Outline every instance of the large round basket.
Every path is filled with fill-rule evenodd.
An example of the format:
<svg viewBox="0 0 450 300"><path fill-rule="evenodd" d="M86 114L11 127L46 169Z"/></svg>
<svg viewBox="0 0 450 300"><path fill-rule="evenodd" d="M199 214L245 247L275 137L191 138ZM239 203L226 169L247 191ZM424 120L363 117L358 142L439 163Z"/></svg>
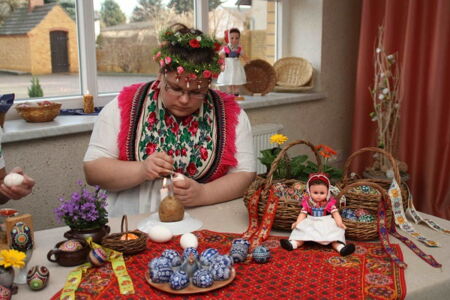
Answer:
<svg viewBox="0 0 450 300"><path fill-rule="evenodd" d="M300 212L300 208L301 198L306 189L306 182L294 179L287 179L273 180L273 175L282 159L287 157L287 150L294 146L302 144L308 146L314 154L316 159L319 171L322 171L322 162L319 154L314 145L307 141L301 140L297 140L284 147L273 162L267 176L258 175L249 188L244 196L244 202L247 208L249 208L248 204L251 196L260 189L263 189L261 197L258 203L258 217L260 221L264 215L269 188L273 185L282 183L286 192L285 196L280 197L277 207L276 213L272 227L276 229L290 231L292 223L295 222Z"/></svg>
<svg viewBox="0 0 450 300"><path fill-rule="evenodd" d="M103 238L102 242L102 246L106 247L125 254L130 255L138 253L146 249L147 244L148 236L147 234L139 230L128 231L128 224L127 217L128 216L124 215L121 222L121 233L117 233L111 234ZM137 236L137 239L123 239L123 237L128 237L128 234L133 234ZM124 229L124 223L126 228Z"/></svg>
<svg viewBox="0 0 450 300"><path fill-rule="evenodd" d="M305 85L311 81L313 74L313 68L311 64L306 60L302 58L298 57L287 57L277 60L274 64L274 68L276 73L277 79L277 86L286 87L300 87Z"/></svg>
<svg viewBox="0 0 450 300"><path fill-rule="evenodd" d="M394 177L401 187L402 199L404 211L407 207L408 195L409 195L406 184L402 183L397 164L392 155L386 151L382 149L374 147L365 147L351 154L344 165L344 172L342 181L337 185L341 189L352 183L360 181L373 182L381 186L386 191L388 191L392 182L392 179L383 179L350 177L350 170L351 164L356 157L364 153L377 153L386 157L391 164L394 175ZM362 186L349 190L346 194L347 205L352 206L362 206L369 209L377 210L381 195L377 192L379 191L369 188ZM388 201L386 213L389 220L392 215L392 209L390 201Z"/></svg>
<svg viewBox="0 0 450 300"><path fill-rule="evenodd" d="M60 103L53 103L55 102L42 105L32 106L24 104L18 105L16 106L16 110L21 117L28 122L34 122L32 123L43 122L47 122L52 121L55 117L59 115L60 111L61 105Z"/></svg>
<svg viewBox="0 0 450 300"><path fill-rule="evenodd" d="M374 209L372 204L367 205L362 201L355 205L341 204L339 209L341 213L344 208L355 209L364 209L375 218L373 222L362 222L348 219L343 217L342 219L347 228L344 233L348 239L361 241L374 240L378 239L379 237L377 221L378 215L378 206ZM344 196L348 198L348 194L360 187L370 187L370 189L377 191L378 195L388 201L389 197L383 187L373 182L361 180L361 181L354 182L344 187L336 198L338 203L341 203L340 199ZM389 229L392 221L392 214L386 216L386 225Z"/></svg>
<svg viewBox="0 0 450 300"><path fill-rule="evenodd" d="M247 83L244 85L246 89L252 93L264 95L272 91L276 83L276 74L274 68L269 63L265 61L260 59L256 59L251 61L244 66L245 74L246 72Z"/></svg>

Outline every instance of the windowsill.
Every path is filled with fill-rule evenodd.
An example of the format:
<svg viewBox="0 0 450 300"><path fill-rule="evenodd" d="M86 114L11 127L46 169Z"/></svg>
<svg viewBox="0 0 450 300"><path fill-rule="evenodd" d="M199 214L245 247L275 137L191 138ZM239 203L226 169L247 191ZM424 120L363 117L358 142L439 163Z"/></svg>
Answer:
<svg viewBox="0 0 450 300"><path fill-rule="evenodd" d="M73 116L58 116L53 122L37 123L28 123L21 119L13 120L6 120L3 132L2 143L7 143L66 135L91 131L97 116L85 116L75 115ZM326 98L326 93L270 93L264 96L245 96L245 101L238 101L243 109L248 110L304 102L318 100Z"/></svg>

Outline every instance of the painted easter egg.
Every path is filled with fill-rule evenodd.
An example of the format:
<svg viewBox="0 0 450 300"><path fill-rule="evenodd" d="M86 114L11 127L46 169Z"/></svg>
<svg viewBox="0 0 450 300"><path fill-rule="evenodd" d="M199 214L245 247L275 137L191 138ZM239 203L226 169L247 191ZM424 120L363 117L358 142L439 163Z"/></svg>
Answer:
<svg viewBox="0 0 450 300"><path fill-rule="evenodd" d="M179 270L181 271L177 271L172 274L169 281L170 285L171 288L175 290L179 290L183 289L189 285L189 279L185 271Z"/></svg>
<svg viewBox="0 0 450 300"><path fill-rule="evenodd" d="M164 250L161 256L166 258L169 259L170 262L172 267L175 267L181 265L182 262L180 254L176 251L172 249L167 249L165 250Z"/></svg>
<svg viewBox="0 0 450 300"><path fill-rule="evenodd" d="M212 276L213 280L217 281L222 280L226 280L230 278L231 274L231 268L228 266L223 265L225 264L219 263L213 263L209 266L209 270Z"/></svg>
<svg viewBox="0 0 450 300"><path fill-rule="evenodd" d="M125 233L127 234L123 234L120 238L120 240L135 240L139 238L138 236L132 233Z"/></svg>
<svg viewBox="0 0 450 300"><path fill-rule="evenodd" d="M257 263L266 263L269 261L270 257L270 251L267 247L263 246L259 246L255 248L253 252L253 260Z"/></svg>
<svg viewBox="0 0 450 300"><path fill-rule="evenodd" d="M47 267L43 266L40 266L36 265L37 266L34 266L28 271L27 276L27 281L26 279L27 284L30 288L30 289L35 291L40 290L46 287L49 279L50 273Z"/></svg>
<svg viewBox="0 0 450 300"><path fill-rule="evenodd" d="M70 252L74 252L79 250L83 248L83 246L79 241L75 240L67 240L59 246L59 249L63 251Z"/></svg>
<svg viewBox="0 0 450 300"><path fill-rule="evenodd" d="M159 268L155 268L150 270L150 276L151 280L155 283L164 283L169 282L170 278L174 272L170 266L160 266Z"/></svg>
<svg viewBox="0 0 450 300"><path fill-rule="evenodd" d="M213 279L211 274L208 270L202 269L198 269L194 274L192 278L192 283L196 286L201 288L205 288L210 287L213 283Z"/></svg>
<svg viewBox="0 0 450 300"><path fill-rule="evenodd" d="M24 176L20 174L16 173L10 173L4 177L4 184L9 187L10 187L22 184L24 180Z"/></svg>
<svg viewBox="0 0 450 300"><path fill-rule="evenodd" d="M201 253L200 258L200 262L204 265L210 265L212 261L213 258L219 254L218 250L214 248L207 248Z"/></svg>
<svg viewBox="0 0 450 300"><path fill-rule="evenodd" d="M26 252L26 250L32 249L33 247L33 242L32 237L31 230L28 225L27 225L23 222L17 222L11 230L11 248L21 251Z"/></svg>
<svg viewBox="0 0 450 300"><path fill-rule="evenodd" d="M149 271L160 268L161 267L171 267L171 263L169 259L165 257L156 257L150 261L148 265L149 269Z"/></svg>
<svg viewBox="0 0 450 300"><path fill-rule="evenodd" d="M183 249L190 248L195 248L195 250L198 246L198 240L196 236L192 233L186 233L182 235L180 239L180 244Z"/></svg>
<svg viewBox="0 0 450 300"><path fill-rule="evenodd" d="M88 257L90 262L95 266L100 266L104 264L108 259L108 258L107 254L103 248L95 248L90 251Z"/></svg>
<svg viewBox="0 0 450 300"><path fill-rule="evenodd" d="M232 257L229 255L223 255L217 254L219 255L214 256L212 260L212 263L221 263L225 265L226 266L232 266L234 262Z"/></svg>
<svg viewBox="0 0 450 300"><path fill-rule="evenodd" d="M242 244L234 244L231 249L230 251L230 255L233 259L235 263L238 263L243 262L246 260L248 253L248 248L246 245Z"/></svg>
<svg viewBox="0 0 450 300"><path fill-rule="evenodd" d="M183 251L183 259L187 259L192 253L194 256L194 258L198 260L199 256L199 254L196 248L189 247L187 248Z"/></svg>
<svg viewBox="0 0 450 300"><path fill-rule="evenodd" d="M152 241L160 243L163 243L168 241L172 239L173 235L173 233L167 227L159 225L158 225L151 227L148 233L149 237Z"/></svg>

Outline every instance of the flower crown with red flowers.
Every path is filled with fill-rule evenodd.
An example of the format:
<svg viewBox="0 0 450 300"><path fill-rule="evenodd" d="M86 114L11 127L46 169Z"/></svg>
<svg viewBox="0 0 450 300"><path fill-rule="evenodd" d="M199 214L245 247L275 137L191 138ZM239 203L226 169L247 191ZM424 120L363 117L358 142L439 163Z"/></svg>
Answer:
<svg viewBox="0 0 450 300"><path fill-rule="evenodd" d="M153 60L159 63L160 67L165 69L176 70L177 74L177 82L183 72L189 75L185 78L188 81L204 78L211 80L213 78L217 78L220 72L220 67L223 61L218 55L221 45L217 40L203 33L199 34L197 30L191 30L187 33L174 32L170 29L166 29L161 32L160 37L160 47L154 50ZM215 54L211 62L209 63L194 64L176 55L170 53L169 48L170 45L186 48L209 48L214 50Z"/></svg>

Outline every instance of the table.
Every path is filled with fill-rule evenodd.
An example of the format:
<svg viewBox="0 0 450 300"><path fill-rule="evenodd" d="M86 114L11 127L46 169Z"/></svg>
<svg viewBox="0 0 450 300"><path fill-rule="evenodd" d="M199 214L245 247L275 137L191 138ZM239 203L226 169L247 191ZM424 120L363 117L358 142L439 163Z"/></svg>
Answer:
<svg viewBox="0 0 450 300"><path fill-rule="evenodd" d="M418 247L434 257L439 262L443 265L442 269L437 269L430 266L418 257L408 248L404 244L392 237L391 242L400 244L406 262L408 266L405 272L405 277L407 285L407 299L447 299L450 294L450 236L436 232L420 224L420 231L430 238L439 241L442 246L438 248L428 248L417 242ZM34 265L46 265L50 271L50 279L49 284L44 290L36 292L31 291L26 285L19 285L19 292L12 299L31 299L35 296L39 299L48 299L63 287L67 276L74 267L62 267L54 263L49 262L46 257L49 250L59 241L64 240L63 233L70 229L66 226L35 232L35 247L32 258L28 265L30 267ZM237 199L229 202L207 206L187 209L190 215L201 220L203 224L202 228L222 232L241 233L246 230L248 222L248 215L242 199ZM128 216L129 229L136 228L137 224L149 214L143 214L135 216ZM120 218L110 218L111 232L120 232ZM445 228L450 229L450 222L436 217L426 215ZM275 235L288 235L290 232L271 231Z"/></svg>

